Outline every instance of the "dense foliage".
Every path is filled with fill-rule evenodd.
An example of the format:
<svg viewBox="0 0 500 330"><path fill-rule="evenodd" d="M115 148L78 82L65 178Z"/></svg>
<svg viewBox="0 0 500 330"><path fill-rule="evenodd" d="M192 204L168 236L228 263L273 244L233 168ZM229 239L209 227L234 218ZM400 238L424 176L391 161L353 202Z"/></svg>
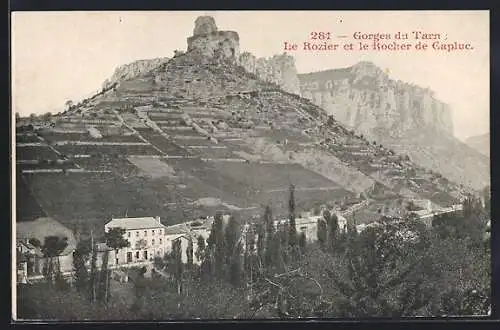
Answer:
<svg viewBox="0 0 500 330"><path fill-rule="evenodd" d="M483 315L488 313L490 304L490 248L488 238L484 236L489 212L482 204L471 198L464 201L464 211L436 217L432 228L428 228L418 220L385 218L359 233L352 225L340 229L336 215L326 212L318 224L317 240L313 243L303 234L290 229L290 223L294 221L295 204L292 187L290 191L289 216L288 223L274 227L271 208L265 208L261 222L248 225L233 217L225 224L221 214L217 214L207 243L201 236L190 239L186 253L188 263L183 265L180 241L174 241L171 253L154 263L161 273L146 279L141 271L128 284L116 283L108 299L94 302L82 293L81 285L69 292L43 286L21 287L19 293L19 316L27 318L90 319L117 319L260 318L334 317L394 317L450 315ZM88 250L80 246L81 257L77 263L84 263L88 258ZM83 281L91 276L80 270L77 276ZM199 248L193 253L194 243Z"/></svg>

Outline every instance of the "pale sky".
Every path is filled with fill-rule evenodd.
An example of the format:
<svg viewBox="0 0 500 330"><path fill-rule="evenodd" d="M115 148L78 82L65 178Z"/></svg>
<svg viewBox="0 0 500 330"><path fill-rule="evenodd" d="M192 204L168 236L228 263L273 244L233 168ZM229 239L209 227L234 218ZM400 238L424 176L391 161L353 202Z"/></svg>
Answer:
<svg viewBox="0 0 500 330"><path fill-rule="evenodd" d="M313 31L331 32L333 42L340 42L336 35L348 35L350 40L354 32L371 33L387 33L421 31L446 35L446 42L469 42L475 47L472 51L451 53L439 51L411 52L308 52L300 50L293 53L299 73L350 66L362 60L372 61L383 69L389 69L390 77L433 89L438 99L450 105L453 111L455 134L458 138L489 132L489 11L381 12L318 11L296 12L287 11L273 12L250 11L186 12L157 12L17 12L12 14L12 57L13 101L14 111L23 114L61 111L67 99L77 102L99 90L103 81L111 75L117 66L140 59L160 57L172 57L174 50L185 50L187 46L186 38L192 35L195 17L207 14L213 16L220 30L232 30L239 33L241 51L248 51L259 57L283 53L283 41L295 42L301 45Z"/></svg>

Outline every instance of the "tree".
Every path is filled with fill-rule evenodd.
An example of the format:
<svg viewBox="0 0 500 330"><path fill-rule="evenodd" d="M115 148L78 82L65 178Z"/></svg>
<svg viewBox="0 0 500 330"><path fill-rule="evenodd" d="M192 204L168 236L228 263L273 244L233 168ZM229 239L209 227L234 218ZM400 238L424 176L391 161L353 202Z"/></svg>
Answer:
<svg viewBox="0 0 500 330"><path fill-rule="evenodd" d="M307 240L305 232L301 232L299 236L299 244L300 252L303 254L306 250Z"/></svg>
<svg viewBox="0 0 500 330"><path fill-rule="evenodd" d="M245 272L248 276L251 284L253 282L253 278L254 274L261 273L260 267L263 259L262 256L263 251L259 253L259 245L258 240L256 243L256 232L254 226L250 225L248 229L245 234L245 238L244 261L243 260ZM263 229L262 224L257 224L257 226L262 233ZM262 247L260 247L262 249L264 245L262 243ZM257 239L260 240L260 239L257 235ZM259 231L259 229L256 230Z"/></svg>
<svg viewBox="0 0 500 330"><path fill-rule="evenodd" d="M98 294L97 296L100 301L107 303L109 299L109 292L111 271L109 269L109 250L106 250L103 255L102 260L101 270L99 276Z"/></svg>
<svg viewBox="0 0 500 330"><path fill-rule="evenodd" d="M42 245L40 241L36 238L30 238L29 241L29 243L35 247L41 247Z"/></svg>
<svg viewBox="0 0 500 330"><path fill-rule="evenodd" d="M264 214L265 232L266 240L265 257L264 259L266 266L270 266L273 262L276 251L273 251L275 246L274 237L275 239L275 230L271 207L266 206Z"/></svg>
<svg viewBox="0 0 500 330"><path fill-rule="evenodd" d="M205 253L206 243L204 237L201 235L199 235L197 239L197 250L195 254L197 260L201 262Z"/></svg>
<svg viewBox="0 0 500 330"><path fill-rule="evenodd" d="M320 246L323 250L326 246L327 238L327 228L326 221L322 219L318 219L317 224L317 239Z"/></svg>
<svg viewBox="0 0 500 330"><path fill-rule="evenodd" d="M71 110L72 109L74 105L73 101L69 100L68 99L65 103L65 105L67 109L67 110Z"/></svg>
<svg viewBox="0 0 500 330"><path fill-rule="evenodd" d="M91 295L91 300L94 304L96 302L97 296L96 288L98 283L98 279L97 260L97 254L98 252L94 243L92 231L91 232L91 247L92 251L91 256L91 268L90 273Z"/></svg>
<svg viewBox="0 0 500 330"><path fill-rule="evenodd" d="M335 251L337 245L339 233L338 218L336 214L330 214L330 215L327 221L328 221L328 247L332 252Z"/></svg>
<svg viewBox="0 0 500 330"><path fill-rule="evenodd" d="M42 119L45 121L50 121L52 118L52 113L50 112L48 112L46 113L42 116Z"/></svg>
<svg viewBox="0 0 500 330"><path fill-rule="evenodd" d="M89 259L91 251L91 242L88 240L84 240L79 242L75 251L73 255L73 262L74 276L76 289L80 292L84 292L88 289L89 281L89 273L86 264Z"/></svg>
<svg viewBox="0 0 500 330"><path fill-rule="evenodd" d="M176 282L177 286L177 292L179 296L182 292L182 281L183 269L182 254L181 239L177 239L177 240L172 241L172 250L173 268L174 278Z"/></svg>
<svg viewBox="0 0 500 330"><path fill-rule="evenodd" d="M20 115L19 112L16 112L15 115L15 120L17 123L20 119Z"/></svg>
<svg viewBox="0 0 500 330"><path fill-rule="evenodd" d="M226 265L229 265L231 263L231 259L235 254L237 245L240 239L240 224L236 221L234 217L230 217L230 218L224 232L225 240L225 244L226 252L225 250L226 261Z"/></svg>
<svg viewBox="0 0 500 330"><path fill-rule="evenodd" d="M60 273L59 260L59 256L64 250L68 246L67 237L51 236L46 236L41 250L45 258L48 258L47 262L46 273L50 286L53 282L54 274L58 277ZM54 258L57 264L54 266Z"/></svg>
<svg viewBox="0 0 500 330"><path fill-rule="evenodd" d="M193 241L191 237L189 237L188 240L188 245L186 250L187 268L190 272L193 268L193 254L194 250L193 245Z"/></svg>
<svg viewBox="0 0 500 330"><path fill-rule="evenodd" d="M435 295L436 289L432 286L437 280L438 266L430 262L430 256L433 251L429 249L429 233L419 221L384 219L378 226L366 228L361 234L350 241L345 255L344 264L345 273L332 278L344 297L340 305L341 316L350 317L374 317L378 316L395 317L420 315L420 311L430 304Z"/></svg>
<svg viewBox="0 0 500 330"><path fill-rule="evenodd" d="M335 120L333 116L331 115L328 116L327 125L329 126L333 126L335 124Z"/></svg>
<svg viewBox="0 0 500 330"><path fill-rule="evenodd" d="M294 252L293 250L295 249L298 241L297 231L295 217L295 192L294 194L295 189L294 185L290 185L289 192L289 204L288 202L289 210L289 233L288 242L290 246L292 249L292 253Z"/></svg>
<svg viewBox="0 0 500 330"><path fill-rule="evenodd" d="M124 236L126 233L126 229L118 227L114 227L116 228L110 228L105 234L105 241L107 245L115 251L115 258L118 258L118 254L120 249L127 247L130 247L130 243Z"/></svg>
<svg viewBox="0 0 500 330"><path fill-rule="evenodd" d="M243 273L243 267L242 258L243 248L242 244L239 240L235 245L233 254L231 257L229 267L229 276L231 284L237 287L241 285L242 281Z"/></svg>
<svg viewBox="0 0 500 330"><path fill-rule="evenodd" d="M207 241L209 253L213 254L213 269L217 277L222 278L224 274L225 254L226 250L225 245L224 229L224 225L222 215L220 212L217 212L214 218L214 222L212 226L211 232Z"/></svg>
<svg viewBox="0 0 500 330"><path fill-rule="evenodd" d="M256 226L256 233L254 232L253 227L249 230L249 234L253 235L249 238L254 242L255 242L255 233L257 236L257 245L256 249L258 262L259 262L259 266L263 265L265 261L266 249L266 232L265 225L262 223L257 223ZM259 268L261 271L260 266Z"/></svg>

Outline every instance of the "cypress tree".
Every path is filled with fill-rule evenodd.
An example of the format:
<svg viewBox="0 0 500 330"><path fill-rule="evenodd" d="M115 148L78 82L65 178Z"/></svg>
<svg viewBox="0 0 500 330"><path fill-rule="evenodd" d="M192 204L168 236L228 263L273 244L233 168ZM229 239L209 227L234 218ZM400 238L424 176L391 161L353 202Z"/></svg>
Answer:
<svg viewBox="0 0 500 330"><path fill-rule="evenodd" d="M289 232L288 243L292 249L296 247L297 243L297 239L298 239L296 226L295 211L295 192L294 194L295 189L294 185L290 185L289 206L289 221L288 228Z"/></svg>
<svg viewBox="0 0 500 330"><path fill-rule="evenodd" d="M299 236L299 245L300 251L302 254L305 253L306 249L307 241L306 237L306 233L305 232L301 232Z"/></svg>
<svg viewBox="0 0 500 330"><path fill-rule="evenodd" d="M264 216L264 221L266 226L265 231L266 242L265 253L265 266L271 266L275 260L276 253L274 240L276 231L274 225L271 208L268 206L266 206Z"/></svg>
<svg viewBox="0 0 500 330"><path fill-rule="evenodd" d="M265 227L262 223L258 223L256 226L257 238L257 255L256 257L260 260L260 264L264 263L265 261L266 236ZM253 236L251 239L255 240L255 234L253 231L251 232Z"/></svg>
<svg viewBox="0 0 500 330"><path fill-rule="evenodd" d="M178 239L172 242L172 254L174 265L174 277L177 284L177 291L179 295L181 294L182 290L182 281L183 271L182 252L181 241L182 240Z"/></svg>
<svg viewBox="0 0 500 330"><path fill-rule="evenodd" d="M194 252L193 241L191 237L189 237L188 241L188 245L186 250L187 268L190 272L193 268L194 260L193 262Z"/></svg>
<svg viewBox="0 0 500 330"><path fill-rule="evenodd" d="M321 248L324 250L327 239L327 226L325 221L321 219L318 219L317 224L317 236L318 242Z"/></svg>
<svg viewBox="0 0 500 330"><path fill-rule="evenodd" d="M240 286L242 282L243 273L243 269L242 258L243 247L241 242L237 242L234 248L234 253L231 258L229 267L230 271L230 282L235 286Z"/></svg>
<svg viewBox="0 0 500 330"><path fill-rule="evenodd" d="M331 214L329 218L328 229L328 247L332 252L336 250L337 242L339 237L338 235L339 231L338 224L338 218L336 214Z"/></svg>
<svg viewBox="0 0 500 330"><path fill-rule="evenodd" d="M231 257L235 255L236 248L240 237L240 228L239 223L232 216L229 220L228 224L225 229L224 233L225 239L225 244L226 252L225 250L226 261L226 265L229 265L231 261Z"/></svg>
<svg viewBox="0 0 500 330"><path fill-rule="evenodd" d="M87 290L89 285L89 272L87 268L86 264L89 259L91 251L90 240L85 240L79 242L75 251L73 255L73 266L75 274L75 286L78 291L83 292Z"/></svg>
<svg viewBox="0 0 500 330"><path fill-rule="evenodd" d="M220 278L224 275L225 252L226 252L225 246L224 227L222 214L218 212L215 217L213 225L213 231L214 237L213 235L214 255L214 265L215 275Z"/></svg>

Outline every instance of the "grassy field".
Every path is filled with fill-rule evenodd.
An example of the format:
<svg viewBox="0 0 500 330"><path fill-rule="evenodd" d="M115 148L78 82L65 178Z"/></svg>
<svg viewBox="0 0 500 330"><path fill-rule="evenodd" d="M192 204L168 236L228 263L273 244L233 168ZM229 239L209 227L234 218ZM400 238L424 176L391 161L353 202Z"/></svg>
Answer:
<svg viewBox="0 0 500 330"><path fill-rule="evenodd" d="M16 222L25 221L31 221L37 218L47 216L36 200L23 179L19 173L16 179Z"/></svg>
<svg viewBox="0 0 500 330"><path fill-rule="evenodd" d="M163 151L168 155L175 156L187 156L191 154L188 151L177 145L170 140L166 138L160 134L149 129L138 129L141 135L156 147Z"/></svg>
<svg viewBox="0 0 500 330"><path fill-rule="evenodd" d="M202 197L211 197L218 198L232 205L239 205L245 201L208 184L192 176L173 181L168 178L153 179L136 176L125 179L114 173L72 173L67 175L52 173L42 174L25 174L29 184L35 192L36 197L50 216L71 228L75 228L80 225L93 225L98 234L102 234L105 222L109 221L111 217L130 216L159 216L168 223L173 224L192 219L197 216L204 215L214 215L217 210L225 210L223 206L209 207L195 207L190 203ZM20 206L25 215L37 214L32 206L24 203ZM18 191L18 200L23 202L26 195L26 188Z"/></svg>
<svg viewBox="0 0 500 330"><path fill-rule="evenodd" d="M35 135L16 135L16 143L31 143L40 142L39 138Z"/></svg>
<svg viewBox="0 0 500 330"><path fill-rule="evenodd" d="M297 164L267 164L245 163L218 163L214 166L221 172L231 177L236 178L244 182L261 190L288 188L291 183L299 187L315 188L324 187L339 187L338 185L320 175L305 169L301 166Z"/></svg>
<svg viewBox="0 0 500 330"><path fill-rule="evenodd" d="M25 146L21 147L17 146L16 149L16 159L23 160L55 160L60 159L59 155L46 145L44 146Z"/></svg>

